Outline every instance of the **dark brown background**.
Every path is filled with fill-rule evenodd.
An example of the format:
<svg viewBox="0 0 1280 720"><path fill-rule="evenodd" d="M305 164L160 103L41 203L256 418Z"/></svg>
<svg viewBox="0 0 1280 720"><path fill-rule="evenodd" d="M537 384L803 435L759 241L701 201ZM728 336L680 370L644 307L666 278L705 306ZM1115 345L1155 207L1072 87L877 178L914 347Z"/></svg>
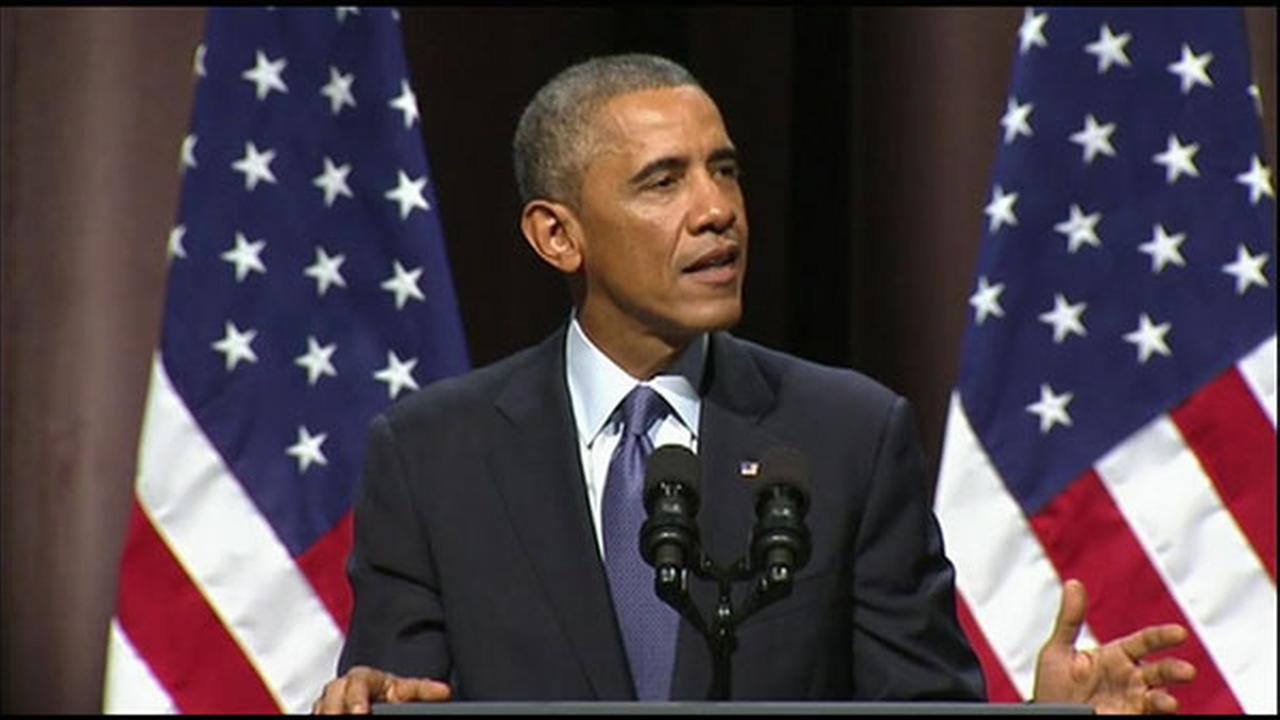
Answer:
<svg viewBox="0 0 1280 720"><path fill-rule="evenodd" d="M955 376L979 229L1022 9L490 9L405 9L403 25L449 251L474 363L488 362L540 338L565 317L568 301L560 280L538 264L519 238L507 147L519 111L539 84L561 67L593 53L639 50L663 52L689 66L717 100L744 159L753 244L746 313L738 334L824 362L857 367L904 393L916 406L926 447L936 463L947 396ZM201 35L204 12L196 9L6 9L0 10L0 282L0 480L2 640L0 704L5 712L98 710L107 624L111 613L149 362L160 326L167 233L177 208L177 150L191 109L191 54ZM1263 93L1268 165L1275 168L1275 10L1246 11L1255 71Z"/></svg>

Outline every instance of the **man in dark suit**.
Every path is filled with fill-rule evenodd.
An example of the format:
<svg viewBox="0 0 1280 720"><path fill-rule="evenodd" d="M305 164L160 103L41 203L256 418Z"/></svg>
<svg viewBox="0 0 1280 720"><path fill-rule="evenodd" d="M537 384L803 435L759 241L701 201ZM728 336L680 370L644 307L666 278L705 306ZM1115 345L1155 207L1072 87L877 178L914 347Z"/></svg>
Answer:
<svg viewBox="0 0 1280 720"><path fill-rule="evenodd" d="M748 231L736 154L715 104L684 69L659 57L631 55L596 59L565 70L540 91L523 114L515 139L516 171L524 205L521 228L534 252L567 277L576 310L567 325L539 345L463 377L435 383L374 421L355 520L356 539L349 566L356 604L337 679L325 686L317 712L366 711L371 701L466 699L702 699L711 679L711 657L697 632L652 596L652 571L638 558L636 476L653 446L676 443L697 451L702 469L701 535L707 555L726 565L743 553L754 517L751 464L776 444L798 449L810 468L812 557L796 578L792 595L743 623L733 661L733 699L982 699L984 692L978 664L955 619L953 573L926 498L925 464L906 401L859 373L820 366L734 338L725 331L739 320ZM1040 700L1090 702L1100 710L1169 711L1177 704L1162 686L1189 679L1195 670L1178 659L1141 664L1144 654L1180 643L1186 632L1177 626L1150 627L1085 654L1072 648L1084 615L1083 587L1068 582L1057 628L1041 653L1035 692ZM695 581L692 594L705 617L714 605L714 588Z"/></svg>

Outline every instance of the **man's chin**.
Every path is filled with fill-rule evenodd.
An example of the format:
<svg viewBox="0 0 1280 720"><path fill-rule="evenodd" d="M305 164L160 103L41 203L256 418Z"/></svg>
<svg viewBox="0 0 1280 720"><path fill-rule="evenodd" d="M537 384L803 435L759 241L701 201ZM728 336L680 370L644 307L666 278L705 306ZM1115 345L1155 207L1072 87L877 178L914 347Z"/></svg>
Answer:
<svg viewBox="0 0 1280 720"><path fill-rule="evenodd" d="M727 330L735 326L740 321L742 313L741 304L737 302L717 303L716 307L699 308L699 311L683 319L683 331L690 336L698 335L703 333Z"/></svg>

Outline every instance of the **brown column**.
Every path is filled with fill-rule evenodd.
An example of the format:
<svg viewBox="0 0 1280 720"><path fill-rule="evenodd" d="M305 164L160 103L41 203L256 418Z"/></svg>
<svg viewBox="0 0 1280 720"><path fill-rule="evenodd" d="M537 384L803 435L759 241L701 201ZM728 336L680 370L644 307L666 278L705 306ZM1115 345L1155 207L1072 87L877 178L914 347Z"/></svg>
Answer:
<svg viewBox="0 0 1280 720"><path fill-rule="evenodd" d="M107 624L113 609L118 559L131 495L137 438L151 355L157 339L161 314L167 233L176 210L179 148L192 104L191 58L202 28L201 10L7 9L3 10L3 331L3 500L3 633L3 702L5 712L98 712Z"/></svg>

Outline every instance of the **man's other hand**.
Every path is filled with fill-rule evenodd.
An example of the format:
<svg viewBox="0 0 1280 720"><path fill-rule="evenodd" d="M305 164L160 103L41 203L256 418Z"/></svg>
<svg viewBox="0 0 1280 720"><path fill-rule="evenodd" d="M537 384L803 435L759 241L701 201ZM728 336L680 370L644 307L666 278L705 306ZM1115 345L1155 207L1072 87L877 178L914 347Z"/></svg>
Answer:
<svg viewBox="0 0 1280 720"><path fill-rule="evenodd" d="M1087 599L1083 584L1073 579L1064 583L1062 601L1054 630L1038 656L1034 696L1036 702L1087 703L1099 714L1148 714L1177 712L1179 702L1163 688L1169 685L1188 682L1196 676L1195 668L1191 663L1171 657L1144 663L1143 658L1149 654L1178 646L1188 637L1186 629L1176 624L1149 626L1092 650L1081 652L1074 648L1086 615Z"/></svg>
<svg viewBox="0 0 1280 720"><path fill-rule="evenodd" d="M366 666L355 666L341 677L335 679L326 684L319 699L313 705L312 714L366 714L370 712L372 703L378 702L391 703L444 701L450 699L451 690L448 684L425 678L404 678Z"/></svg>

